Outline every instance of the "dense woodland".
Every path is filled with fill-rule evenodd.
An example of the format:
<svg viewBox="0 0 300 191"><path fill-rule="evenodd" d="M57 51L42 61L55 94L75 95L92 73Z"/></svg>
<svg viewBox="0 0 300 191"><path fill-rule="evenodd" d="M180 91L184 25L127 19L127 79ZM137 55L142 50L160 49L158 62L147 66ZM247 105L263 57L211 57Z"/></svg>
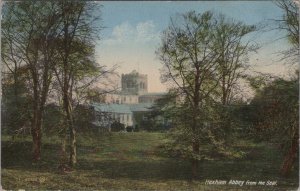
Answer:
<svg viewBox="0 0 300 191"><path fill-rule="evenodd" d="M246 151L235 145L240 142L247 142L248 146L252 144L264 144L270 146L281 157L273 168L279 177L293 177L298 170L299 150L299 107L298 103L299 83L299 72L297 68L299 52L299 11L296 3L292 1L278 1L274 2L282 11L282 19L270 21L267 26L273 30L282 31L283 36L290 45L290 49L277 53L293 72L286 78L268 74L249 72L249 57L260 51L260 45L248 37L256 33L263 33L266 29L260 26L250 25L230 18L225 15L210 11L199 13L197 10L179 14L171 18L169 24L163 32L160 44L156 54L162 65L161 74L161 82L171 84L168 94L164 98L157 100L147 118L139 129L146 138L149 133L149 141L154 132L161 133L151 141L162 141L154 152L161 153L170 160L181 160L187 167L186 176L196 180L201 180L207 163L216 160L232 160L237 161L249 158ZM117 140L120 133L96 131L88 126L94 115L85 105L92 102L104 102L105 93L114 91L114 87L100 86L108 83L116 68L108 68L102 63L97 63L95 56L95 42L101 40L101 6L95 2L75 1L23 1L21 2L4 2L1 30L2 87L1 120L3 144L2 149L6 156L2 156L2 168L9 168L10 165L19 164L21 159L12 154L17 151L31 157L25 159L29 165L36 165L42 168L46 160L50 169L59 166L60 170L80 173L82 169L91 167L83 166L92 158L84 158L86 152L92 139L101 142L97 137L103 137L103 142L108 144ZM162 116L172 122L167 128L156 123L156 116ZM56 150L47 148L51 137L55 137ZM251 95L245 96L244 91L252 91ZM7 179L8 188L13 189ZM132 136L141 132L131 132ZM21 145L20 140L27 140ZM142 186L136 189L147 189ZM50 157L56 156L60 153L56 159Z"/></svg>

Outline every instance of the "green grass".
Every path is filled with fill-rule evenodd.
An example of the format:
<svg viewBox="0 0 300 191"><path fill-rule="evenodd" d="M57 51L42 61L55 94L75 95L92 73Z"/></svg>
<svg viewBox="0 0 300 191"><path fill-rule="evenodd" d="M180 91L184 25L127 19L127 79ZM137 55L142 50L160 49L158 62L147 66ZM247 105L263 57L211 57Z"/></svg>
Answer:
<svg viewBox="0 0 300 191"><path fill-rule="evenodd" d="M105 135L87 134L78 136L78 164L73 172L66 174L62 173L58 168L60 159L59 155L60 145L60 140L56 137L43 137L42 160L36 164L31 163L31 137L19 138L13 142L9 136L2 136L2 185L3 189L50 190L151 190L252 190L295 190L298 186L298 166L295 168L290 177L284 178L279 176L279 169L282 157L274 146L261 143L257 144L247 141L239 141L235 146L246 153L246 157L242 159L225 159L205 161L199 166L199 178L192 181L190 172L191 166L190 162L182 159L168 157L163 151L161 146L165 141L165 137L163 133L154 133L140 132L138 133L114 133ZM223 186L219 186L205 185L205 179L231 180L230 179L259 181L260 180L265 181L270 180L279 182L277 186L231 186L227 185Z"/></svg>

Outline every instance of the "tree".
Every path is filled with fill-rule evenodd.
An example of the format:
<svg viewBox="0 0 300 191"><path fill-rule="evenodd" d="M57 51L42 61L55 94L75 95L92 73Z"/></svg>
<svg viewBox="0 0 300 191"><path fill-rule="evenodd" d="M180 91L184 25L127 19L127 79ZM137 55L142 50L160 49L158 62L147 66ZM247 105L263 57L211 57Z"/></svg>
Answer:
<svg viewBox="0 0 300 191"><path fill-rule="evenodd" d="M215 42L214 47L216 47L217 54L220 55L216 61L219 65L217 73L221 76L220 86L221 88L221 97L220 95L222 105L228 105L232 100L234 96L232 91L238 86L237 81L243 77L244 73L243 73L248 67L248 60L249 53L256 51L258 47L254 43L253 41L247 39L249 36L249 34L257 30L255 25L247 25L243 23L228 19L223 15L219 15L218 19L218 23L216 29L216 34L213 40Z"/></svg>
<svg viewBox="0 0 300 191"><path fill-rule="evenodd" d="M297 78L289 81L281 79L274 81L275 82L265 89L266 92L269 89L274 89L271 94L281 99L276 101L276 103L273 103L274 107L276 106L276 110L272 112L270 117L276 117L275 123L273 128L276 132L277 129L279 134L280 132L280 137L284 139L285 151L288 150L285 155L285 158L281 168L281 173L284 175L288 175L291 170L296 158L296 154L300 151L298 150L299 142L299 134L298 130L299 124L298 114L299 116L298 99L300 99L296 96L299 92L298 88L299 86L299 72L297 69ZM283 51L283 59L288 59L294 63L298 63L299 55L299 0L278 0L275 2L278 7L282 9L283 13L282 19L277 20L279 28L287 33L286 37L291 46L290 50ZM283 132L281 129L278 129L277 124L282 125L286 131ZM285 117L283 119L277 115L281 114ZM284 96L279 94L284 94ZM279 119L282 121L277 121ZM285 99L289 98L290 100Z"/></svg>
<svg viewBox="0 0 300 191"><path fill-rule="evenodd" d="M162 44L157 53L164 67L162 73L162 77L165 82L168 81L173 83L178 91L178 93L182 95L184 102L183 100L181 111L184 111L184 117L178 118L179 121L181 119L185 121L180 122L182 130L188 133L186 139L191 145L194 158L192 161L193 167L192 172L195 177L198 164L198 158L200 149L200 145L206 142L210 130L205 127L205 113L204 109L207 102L206 102L218 85L218 79L215 81L215 72L217 69L216 61L217 57L217 53L213 44L214 34L214 30L216 27L216 22L211 12L206 12L202 14L198 14L193 11L179 16L178 20L175 21L171 18L171 25L164 31L162 39Z"/></svg>
<svg viewBox="0 0 300 191"><path fill-rule="evenodd" d="M151 131L155 131L169 130L172 126L172 120L170 120L174 117L172 114L172 109L174 112L174 108L176 105L176 100L177 96L176 93L171 90L169 90L169 92L160 98L156 100L155 101L153 105L150 109L151 110L150 112L146 114L147 120L150 124L147 130Z"/></svg>
<svg viewBox="0 0 300 191"><path fill-rule="evenodd" d="M229 113L230 104L234 102L236 98L236 92L240 90L239 85L239 81L245 76L245 72L248 67L248 57L250 53L255 52L258 48L256 44L249 38L249 34L250 34L258 30L255 25L247 25L242 22L235 21L231 19L227 19L224 15L219 15L217 18L218 25L217 23L214 39L212 41L216 44L212 45L214 46L218 56L216 62L218 65L217 69L216 74L220 79L219 96L216 97L221 99L220 101L216 100L220 104L217 109L219 114L222 127L221 130L224 131L224 135L226 139L229 137L231 129L231 124L232 118Z"/></svg>
<svg viewBox="0 0 300 191"><path fill-rule="evenodd" d="M52 78L51 66L53 62L52 58L54 53L55 45L53 38L57 37L58 33L58 28L57 17L59 17L56 13L55 6L50 2L7 2L4 7L4 14L3 23L5 27L2 28L4 47L2 59L9 71L11 71L14 76L15 83L17 83L18 70L20 66L28 70L28 76L26 76L29 93L31 99L30 106L32 112L29 117L31 122L31 132L33 140L33 157L34 161L40 160L41 155L42 123L44 110ZM15 90L19 89L17 86Z"/></svg>
<svg viewBox="0 0 300 191"><path fill-rule="evenodd" d="M276 5L284 12L282 19L276 20L278 24L278 28L281 30L285 31L287 33L286 37L292 46L289 50L283 52L284 57L282 58L285 59L291 59L297 63L298 59L299 51L299 4L295 3L297 2L293 0L279 0L275 1Z"/></svg>
<svg viewBox="0 0 300 191"><path fill-rule="evenodd" d="M7 133L13 136L22 132L23 133L30 129L30 127L28 123L30 118L30 111L29 113L30 108L31 100L29 92L27 88L29 86L26 84L28 73L28 69L20 67L19 69L15 70L17 74L15 79L15 75L9 72L2 72L2 110L1 108L2 115L2 119L1 123L3 132Z"/></svg>
<svg viewBox="0 0 300 191"><path fill-rule="evenodd" d="M70 153L69 162L71 166L75 165L77 163L76 144L76 132L74 124L73 112L74 108L74 93L78 92L81 88L86 87L96 80L92 78L100 73L104 75L105 71L101 71L94 59L94 54L95 40L98 38L99 26L94 23L98 18L92 15L93 9L95 8L95 4L90 2L78 2L63 1L58 2L59 10L62 19L61 28L61 34L57 43L57 60L58 67L53 68L58 82L63 104L63 106L66 118L66 124L70 137ZM89 82L85 81L89 79Z"/></svg>
<svg viewBox="0 0 300 191"><path fill-rule="evenodd" d="M18 90L17 83L20 75L18 72L20 68L26 69L26 87L29 91L30 103L30 110L31 132L33 139L34 160L40 160L42 127L45 109L45 104L49 97L49 91L53 90L51 93L59 99L62 98L63 105L65 116L65 124L61 126L64 131L67 126L70 133L71 142L70 143L70 165L76 164L76 143L73 113L73 106L79 104L78 99L82 94L86 94L87 90L99 79L108 75L110 70L106 70L104 66L98 66L94 58L95 40L98 39L100 24L95 22L99 19L93 11L95 4L91 2L51 1L47 2L10 2L5 4L4 25L6 26L2 31L4 39L2 59L5 62L7 69L14 77L15 90ZM15 91L16 96L19 92ZM53 93L55 89L57 93Z"/></svg>
<svg viewBox="0 0 300 191"><path fill-rule="evenodd" d="M297 73L297 76L289 80L278 78L276 78L262 87L256 89L256 94L250 105L252 112L252 121L256 127L257 135L268 141L277 142L281 144L282 151L284 154L284 159L281 168L281 174L285 176L289 174L298 155L298 144L299 134L298 130L299 124L299 105L298 107L299 78Z"/></svg>
<svg viewBox="0 0 300 191"><path fill-rule="evenodd" d="M227 108L232 103L234 96L234 90L237 90L237 84L247 66L248 58L249 53L255 51L258 47L245 37L249 34L257 30L255 26L243 24L243 23L228 19L223 15L216 16L211 12L206 12L202 14L197 14L193 11L182 15L175 22L172 17L170 26L165 30L162 39L162 44L160 48L157 52L164 66L162 73L162 79L173 83L181 102L178 102L171 112L173 116L172 121L178 128L177 134L179 138L177 140L181 143L184 141L192 145L192 152L191 157L194 158L193 163L193 173L195 176L197 165L197 161L205 156L200 153L200 145L207 144L211 144L217 152L225 148L223 143L230 127L230 118Z"/></svg>
<svg viewBox="0 0 300 191"><path fill-rule="evenodd" d="M2 73L4 77L4 79L6 79L10 78L10 82L12 80L13 90L13 95L15 102L17 108L18 106L19 100L18 102L20 83L25 79L20 79L20 73L21 69L22 59L21 53L19 53L17 44L16 43L14 35L16 35L15 31L16 25L13 20L14 17L12 17L13 13L13 9L11 8L6 8L5 6L4 11L4 15L10 15L6 17L4 17L4 21L2 24L3 29L2 30L1 57L3 62L5 66L3 69Z"/></svg>

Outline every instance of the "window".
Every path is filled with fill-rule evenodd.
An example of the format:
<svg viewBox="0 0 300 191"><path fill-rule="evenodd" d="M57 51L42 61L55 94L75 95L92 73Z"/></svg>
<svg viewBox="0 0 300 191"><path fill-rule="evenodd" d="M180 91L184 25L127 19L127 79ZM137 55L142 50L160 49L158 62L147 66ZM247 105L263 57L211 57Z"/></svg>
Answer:
<svg viewBox="0 0 300 191"><path fill-rule="evenodd" d="M148 119L144 114L142 118L143 120L147 120Z"/></svg>

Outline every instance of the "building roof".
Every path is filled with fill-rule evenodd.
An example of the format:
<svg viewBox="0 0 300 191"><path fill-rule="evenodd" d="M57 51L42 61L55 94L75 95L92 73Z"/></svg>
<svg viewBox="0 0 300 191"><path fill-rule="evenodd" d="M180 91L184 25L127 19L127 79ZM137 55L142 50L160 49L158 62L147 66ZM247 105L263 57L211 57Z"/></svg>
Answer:
<svg viewBox="0 0 300 191"><path fill-rule="evenodd" d="M92 106L94 107L95 111L101 112L116 113L128 114L132 114L132 112L143 112L150 111L150 109L152 105L151 103L147 103L131 104L111 104L97 103L93 103Z"/></svg>
<svg viewBox="0 0 300 191"><path fill-rule="evenodd" d="M140 97L153 96L162 96L167 95L167 92L151 92L149 93L145 93L140 95Z"/></svg>
<svg viewBox="0 0 300 191"><path fill-rule="evenodd" d="M128 106L130 106L130 110L133 112L139 112L146 111L150 111L150 109L152 106L152 104L150 103L140 103L138 104L132 104Z"/></svg>
<svg viewBox="0 0 300 191"><path fill-rule="evenodd" d="M101 112L117 113L121 113L130 114L132 113L130 109L131 108L124 104L105 104L93 103L92 105L95 109L96 111Z"/></svg>

